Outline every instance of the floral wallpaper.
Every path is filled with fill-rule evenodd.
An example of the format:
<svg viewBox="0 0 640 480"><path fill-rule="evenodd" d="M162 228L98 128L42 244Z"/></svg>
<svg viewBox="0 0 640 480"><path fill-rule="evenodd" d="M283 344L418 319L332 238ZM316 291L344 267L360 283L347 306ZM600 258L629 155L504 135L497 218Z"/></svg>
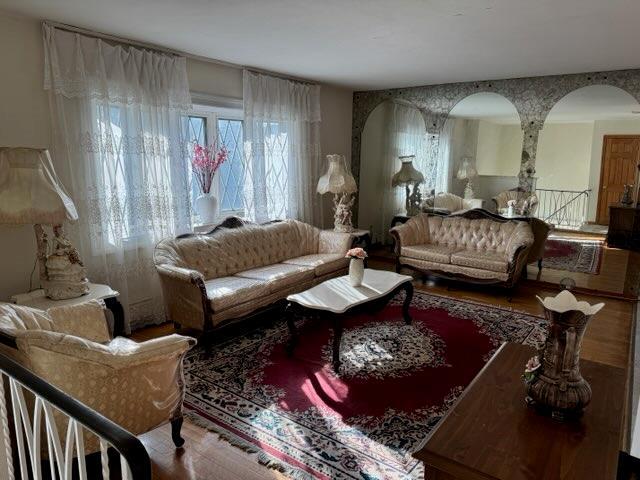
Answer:
<svg viewBox="0 0 640 480"><path fill-rule="evenodd" d="M490 92L500 94L512 102L519 113L524 134L522 161L519 177L521 188L531 188L531 175L527 173L535 164L539 133L549 112L556 103L567 94L580 88L593 85L609 85L621 88L629 93L640 102L640 69L615 71L496 80L435 85L374 91L354 92L353 99L352 142L352 170L357 182L359 178L361 139L363 129L369 115L377 105L386 100L403 101L416 106L422 113L429 133L438 134L443 126L451 109L461 100L472 94L480 92Z"/></svg>

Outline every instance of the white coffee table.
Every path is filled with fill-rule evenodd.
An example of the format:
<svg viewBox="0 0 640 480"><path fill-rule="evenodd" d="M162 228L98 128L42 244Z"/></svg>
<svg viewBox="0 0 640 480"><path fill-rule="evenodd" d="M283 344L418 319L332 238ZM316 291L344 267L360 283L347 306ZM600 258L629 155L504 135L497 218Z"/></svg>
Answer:
<svg viewBox="0 0 640 480"><path fill-rule="evenodd" d="M347 275L325 281L307 290L287 297L286 318L290 334L290 338L287 348L289 355L292 355L298 340L298 333L295 326L294 317L296 313L315 313L324 318L331 320L333 331L333 365L334 371L339 372L340 356L339 350L343 327L343 317L347 315L383 308L399 291L404 290L405 294L402 310L405 323L410 324L409 306L413 297L412 277L388 271L365 269L362 286L356 287L351 286Z"/></svg>

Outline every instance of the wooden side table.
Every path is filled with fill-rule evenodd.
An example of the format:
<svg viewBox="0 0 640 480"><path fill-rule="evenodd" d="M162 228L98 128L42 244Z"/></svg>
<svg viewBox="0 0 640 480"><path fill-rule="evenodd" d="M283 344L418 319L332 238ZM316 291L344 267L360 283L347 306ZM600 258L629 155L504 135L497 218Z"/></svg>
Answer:
<svg viewBox="0 0 640 480"><path fill-rule="evenodd" d="M473 381L413 457L425 462L425 478L432 480L541 480L545 479L582 480L586 479L611 480L616 479L618 458L622 444L625 398L625 373L624 369L584 360L580 361L583 378L590 382L593 392L592 401L579 421L562 423L541 415L525 404L525 387L521 378L525 363L535 353L532 348L518 344L508 343L503 345Z"/></svg>
<svg viewBox="0 0 640 480"><path fill-rule="evenodd" d="M627 205L616 204L609 207L609 227L607 237L607 244L610 247L640 251L640 207L635 207Z"/></svg>
<svg viewBox="0 0 640 480"><path fill-rule="evenodd" d="M43 288L27 293L13 295L10 299L15 304L43 310L53 307L73 305L92 300L103 300L107 309L113 314L113 336L120 336L126 333L124 313L124 309L118 300L119 292L114 290L108 285L89 283L90 292L86 294L76 298L61 300L53 300L45 296Z"/></svg>

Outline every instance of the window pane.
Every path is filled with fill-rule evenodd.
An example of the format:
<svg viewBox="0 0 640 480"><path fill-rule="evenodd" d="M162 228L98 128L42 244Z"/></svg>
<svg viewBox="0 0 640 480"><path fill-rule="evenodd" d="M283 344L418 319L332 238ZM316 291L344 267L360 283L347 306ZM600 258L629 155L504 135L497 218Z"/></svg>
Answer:
<svg viewBox="0 0 640 480"><path fill-rule="evenodd" d="M283 123L273 122L263 122L263 125L266 184L270 187L267 190L267 207L270 217L275 218L287 218L288 178L289 150L287 126Z"/></svg>
<svg viewBox="0 0 640 480"><path fill-rule="evenodd" d="M187 156L186 161L188 162L190 193L191 191L191 204L194 205L195 200L201 193L198 183L193 177L191 166L192 153L194 144L207 145L207 117L192 115L182 117L182 125L184 138L187 143ZM197 215L194 210L193 215Z"/></svg>
<svg viewBox="0 0 640 480"><path fill-rule="evenodd" d="M220 211L239 211L243 209L243 180L244 170L243 147L243 124L241 120L231 119L218 119L218 126L219 146L225 145L228 155L227 161L222 164L218 172L220 185Z"/></svg>

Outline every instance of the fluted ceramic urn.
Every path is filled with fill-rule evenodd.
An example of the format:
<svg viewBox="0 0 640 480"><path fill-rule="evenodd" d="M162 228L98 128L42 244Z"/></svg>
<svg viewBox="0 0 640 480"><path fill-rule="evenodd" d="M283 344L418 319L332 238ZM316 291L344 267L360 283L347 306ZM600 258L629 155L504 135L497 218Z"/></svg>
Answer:
<svg viewBox="0 0 640 480"><path fill-rule="evenodd" d="M592 393L590 385L581 375L579 367L579 358L582 339L587 325L591 317L603 307L604 303L593 305L577 300L567 289L555 297L537 298L542 303L548 323L548 333L544 346L538 353L541 366L535 376L527 383L527 402L558 420L563 420L579 416L591 400Z"/></svg>

